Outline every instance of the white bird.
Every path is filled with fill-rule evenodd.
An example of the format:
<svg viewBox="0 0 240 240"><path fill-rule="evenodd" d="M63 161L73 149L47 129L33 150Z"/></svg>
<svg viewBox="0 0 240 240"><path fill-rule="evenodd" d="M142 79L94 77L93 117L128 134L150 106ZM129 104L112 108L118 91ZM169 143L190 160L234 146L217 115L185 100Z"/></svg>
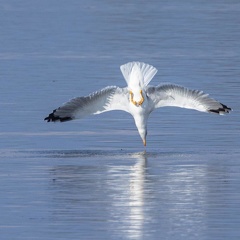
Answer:
<svg viewBox="0 0 240 240"><path fill-rule="evenodd" d="M133 116L137 128L144 145L146 147L147 125L148 118L151 112L157 108L171 106L192 109L203 112L216 113L222 115L232 110L230 108L211 98L206 94L198 90L192 90L178 85L170 84L166 84L155 86L150 86L148 85L157 72L157 68L142 62L130 62L119 67L127 83L127 87L123 88L115 86L108 86L87 96L74 98L53 111L50 115L43 120L50 122L54 122L58 121L62 122L77 119L83 118L89 115L102 113L107 111L116 110L122 110L129 113Z"/></svg>

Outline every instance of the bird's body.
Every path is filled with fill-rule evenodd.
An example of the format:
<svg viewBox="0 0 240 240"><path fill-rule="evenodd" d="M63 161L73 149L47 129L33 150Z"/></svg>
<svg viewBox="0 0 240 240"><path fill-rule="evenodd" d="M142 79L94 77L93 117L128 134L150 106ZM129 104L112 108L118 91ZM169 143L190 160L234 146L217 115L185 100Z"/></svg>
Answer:
<svg viewBox="0 0 240 240"><path fill-rule="evenodd" d="M92 114L99 114L106 111L117 110L122 110L128 112L133 116L136 126L145 146L146 146L147 125L148 117L153 110L160 107L171 106L193 109L204 112L217 113L221 115L229 112L232 109L209 97L201 91L195 90L190 90L184 87L172 84L165 84L154 87L155 86L149 86L149 83L157 72L157 69L150 65L139 62L130 62L120 67L128 87L122 88L114 86L107 87L91 94L88 96L75 98L71 100L52 112L45 120L49 122L61 121L62 122L85 117Z"/></svg>

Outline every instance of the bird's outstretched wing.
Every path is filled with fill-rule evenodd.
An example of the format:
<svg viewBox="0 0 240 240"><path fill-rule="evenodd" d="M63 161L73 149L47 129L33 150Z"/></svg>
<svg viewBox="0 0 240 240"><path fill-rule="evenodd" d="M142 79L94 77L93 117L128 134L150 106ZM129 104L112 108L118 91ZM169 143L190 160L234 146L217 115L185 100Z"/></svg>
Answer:
<svg viewBox="0 0 240 240"><path fill-rule="evenodd" d="M203 112L207 112L216 113L222 115L232 110L225 105L211 98L206 94L201 91L195 90L191 90L187 88L178 85L170 84L163 84L165 85L160 85L156 87L150 86L147 89L147 96L151 99L153 104L153 108L157 108L161 107L170 106L193 109Z"/></svg>
<svg viewBox="0 0 240 240"><path fill-rule="evenodd" d="M51 122L60 121L62 122L84 117L93 114L99 114L106 111L117 110L122 110L128 112L128 108L129 104L127 90L126 88L121 88L113 86L107 87L99 91L93 93L88 96L84 97L79 97L75 98L64 104L60 107L56 109L51 113L44 120Z"/></svg>

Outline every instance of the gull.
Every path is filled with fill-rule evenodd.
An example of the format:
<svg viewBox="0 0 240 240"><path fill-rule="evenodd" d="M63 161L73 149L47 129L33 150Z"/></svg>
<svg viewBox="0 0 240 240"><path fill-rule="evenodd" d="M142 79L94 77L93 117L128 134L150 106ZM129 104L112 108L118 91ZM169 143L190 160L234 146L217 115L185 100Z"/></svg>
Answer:
<svg viewBox="0 0 240 240"><path fill-rule="evenodd" d="M163 84L156 86L149 86L150 82L157 72L156 68L148 64L141 62L130 62L119 67L127 83L127 87L122 88L115 86L108 86L87 96L79 97L74 98L53 111L44 119L48 122L54 122L58 121L63 122L76 119L80 119L90 115L99 114L107 111L120 110L130 113L134 120L140 136L145 147L146 146L147 126L148 117L152 111L158 108L170 106L197 110L197 111L217 114L222 115L231 111L231 108L217 101L201 91L197 90L192 90L176 84Z"/></svg>

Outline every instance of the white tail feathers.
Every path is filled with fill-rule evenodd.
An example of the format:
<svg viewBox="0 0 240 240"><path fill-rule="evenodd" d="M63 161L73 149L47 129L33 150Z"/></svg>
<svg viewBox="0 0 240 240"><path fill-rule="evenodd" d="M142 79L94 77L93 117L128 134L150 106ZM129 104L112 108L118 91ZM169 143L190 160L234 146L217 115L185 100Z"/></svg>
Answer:
<svg viewBox="0 0 240 240"><path fill-rule="evenodd" d="M129 85L130 80L134 80L132 79L133 75L135 75L137 79L138 77L139 82L145 86L147 86L157 72L157 69L154 67L148 64L141 62L130 62L126 64L120 66L121 71L128 85ZM133 74L131 73L136 72L136 67L137 67L139 71L137 75Z"/></svg>

